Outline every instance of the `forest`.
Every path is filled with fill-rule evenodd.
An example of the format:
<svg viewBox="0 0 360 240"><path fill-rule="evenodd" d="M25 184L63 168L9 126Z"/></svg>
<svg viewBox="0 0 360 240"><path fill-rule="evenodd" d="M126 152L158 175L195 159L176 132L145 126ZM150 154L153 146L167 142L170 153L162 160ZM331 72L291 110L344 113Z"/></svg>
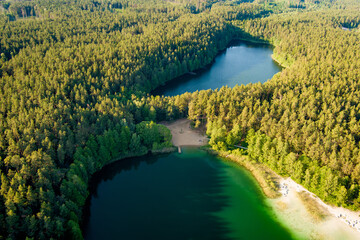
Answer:
<svg viewBox="0 0 360 240"><path fill-rule="evenodd" d="M142 155L171 146L171 133L157 122L187 117L195 122L195 126L206 124L211 146L216 150L245 154L255 161L262 162L281 175L289 176L328 202L354 209L360 209L360 112L359 97L360 91L359 0L317 1L249 1L183 0L179 1L117 0L61 0L57 1L41 0L23 1L1 0L0 5L0 201L0 239L81 239L82 208L88 195L88 184L92 175L106 164L126 157ZM262 41L274 45L274 58L286 68L265 84L254 84L188 93L173 97L151 96L151 90L171 79L209 64L220 50L224 49L233 38ZM233 146L240 143L248 145L248 151L240 151Z"/></svg>

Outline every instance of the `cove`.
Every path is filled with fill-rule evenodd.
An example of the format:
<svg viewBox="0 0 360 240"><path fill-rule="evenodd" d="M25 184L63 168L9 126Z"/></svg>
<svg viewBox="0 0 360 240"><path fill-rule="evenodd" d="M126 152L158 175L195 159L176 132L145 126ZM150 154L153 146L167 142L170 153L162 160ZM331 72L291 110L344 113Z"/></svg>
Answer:
<svg viewBox="0 0 360 240"><path fill-rule="evenodd" d="M196 72L196 75L191 74L187 74L167 82L166 85L159 87L152 92L153 95L175 96L187 92L192 92L200 90L221 88L223 86L233 87L236 85L261 82L261 84L265 82L282 69L271 57L273 51L271 46L266 44L248 42L240 40L232 41L226 50L220 52L214 60L212 64Z"/></svg>
<svg viewBox="0 0 360 240"><path fill-rule="evenodd" d="M290 231L281 225L276 219L271 209L267 204L259 186L248 172L234 163L228 162L199 149L193 148L184 148L182 154L174 153L152 156L151 155L118 161L105 167L93 176L90 186L90 195L85 210L84 237L89 240L94 239L295 239Z"/></svg>

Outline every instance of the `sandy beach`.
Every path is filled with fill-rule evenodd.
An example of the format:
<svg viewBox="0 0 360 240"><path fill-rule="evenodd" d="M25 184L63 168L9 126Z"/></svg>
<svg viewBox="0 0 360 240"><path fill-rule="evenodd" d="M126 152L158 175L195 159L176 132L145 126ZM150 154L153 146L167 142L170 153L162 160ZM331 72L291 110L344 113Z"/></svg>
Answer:
<svg viewBox="0 0 360 240"><path fill-rule="evenodd" d="M302 186L293 181L291 178L290 178L280 180L280 192L282 196L276 199L269 199L270 205L273 206L279 219L303 238L308 239L345 240L360 239L360 220L359 213L348 210L343 208L331 206L326 204L315 195L307 190ZM326 215L324 219L319 221L310 214L306 208L299 195L299 194L305 192L313 200L317 208L322 208Z"/></svg>
<svg viewBox="0 0 360 240"><path fill-rule="evenodd" d="M208 141L208 139L206 135L202 133L201 132L200 130L192 129L190 125L191 121L187 119L182 119L172 122L165 122L161 123L171 130L172 138L172 142L174 146L199 146L206 145Z"/></svg>

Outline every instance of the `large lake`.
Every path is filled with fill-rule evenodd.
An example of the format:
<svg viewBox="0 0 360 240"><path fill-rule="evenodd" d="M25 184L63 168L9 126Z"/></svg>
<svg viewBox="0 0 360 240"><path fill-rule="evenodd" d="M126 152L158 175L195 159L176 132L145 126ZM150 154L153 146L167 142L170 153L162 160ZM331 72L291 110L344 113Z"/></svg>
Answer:
<svg viewBox="0 0 360 240"><path fill-rule="evenodd" d="M273 51L270 45L246 42L244 41L233 41L229 47L218 55L212 64L201 70L197 71L196 75L187 74L167 82L166 85L160 87L151 92L155 95L175 96L187 92L193 92L197 90L212 89L220 88L223 86L235 87L233 86L237 85L260 82L263 83L272 78L274 74L281 71L281 67L271 58Z"/></svg>
<svg viewBox="0 0 360 240"><path fill-rule="evenodd" d="M196 148L184 148L182 154L174 153L163 155L126 159L107 166L93 177L91 185L91 195L87 211L90 215L85 218L84 239L175 239L183 240L188 239L278 239L294 239L291 233L276 220L257 183L247 171L233 163L225 161Z"/></svg>

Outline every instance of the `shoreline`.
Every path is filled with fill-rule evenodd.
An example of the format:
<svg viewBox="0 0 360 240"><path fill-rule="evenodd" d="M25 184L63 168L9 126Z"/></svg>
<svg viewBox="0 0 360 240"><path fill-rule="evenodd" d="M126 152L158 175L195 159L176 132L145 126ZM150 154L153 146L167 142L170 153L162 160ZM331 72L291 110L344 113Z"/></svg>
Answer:
<svg viewBox="0 0 360 240"><path fill-rule="evenodd" d="M219 152L219 155L242 166L253 175L266 197L269 204L274 211L277 219L302 239L320 239L345 240L360 239L360 212L356 212L340 207L331 206L325 203L318 197L290 178L281 177L266 166L262 164L252 162L246 159L246 156L239 156L225 152ZM355 227L351 226L355 223Z"/></svg>
<svg viewBox="0 0 360 240"><path fill-rule="evenodd" d="M259 184L262 191L266 197L270 199L274 199L279 197L282 195L278 192L277 185L281 178L274 172L270 169L258 163L251 162L246 156L240 156L233 154L229 154L226 152L216 152L220 156L226 159L236 163L244 168L251 173L251 174Z"/></svg>
<svg viewBox="0 0 360 240"><path fill-rule="evenodd" d="M344 240L360 239L360 212L355 212L344 208L331 206L325 203L314 194L295 182L290 178L286 178L282 177L263 164L248 160L247 156L235 154L236 152L221 152L206 148L205 150L224 158L226 160L234 162L245 168L255 178L261 189L267 199L266 201L273 210L276 218L300 239L309 239ZM169 128L173 136L172 142L175 147L190 146L203 148L207 143L207 137L198 130L191 128L190 123L191 121L187 119L181 119L171 122L162 122L162 124Z"/></svg>
<svg viewBox="0 0 360 240"><path fill-rule="evenodd" d="M356 212L340 207L331 206L325 203L314 194L295 182L290 178L285 178L280 176L265 165L247 160L245 156L238 156L232 153L224 152L216 152L219 156L223 157L240 165L250 172L258 183L265 196L267 197L267 202L273 210L278 220L286 226L297 236L301 239L347 240L360 239L360 212ZM355 223L355 227L351 226Z"/></svg>
<svg viewBox="0 0 360 240"><path fill-rule="evenodd" d="M270 42L265 40L259 39L252 39L244 37L236 37L231 40L232 41L242 41L252 43L259 44L263 44L271 46L275 46Z"/></svg>
<svg viewBox="0 0 360 240"><path fill-rule="evenodd" d="M271 56L272 60L282 67L282 68L286 69L284 68L289 68L291 65L291 63L285 61L281 61L279 58L279 56L275 56L274 52L272 55L271 53Z"/></svg>
<svg viewBox="0 0 360 240"><path fill-rule="evenodd" d="M360 212L356 212L340 207L331 206L325 203L314 194L295 182L290 178L285 178L280 176L265 165L247 160L245 156L239 156L232 153L215 151L219 156L223 157L227 160L232 161L240 165L250 172L257 182L267 199L266 201L273 210L276 217L279 221L287 227L300 239L347 240L351 240L360 239ZM355 223L355 227L351 226Z"/></svg>

